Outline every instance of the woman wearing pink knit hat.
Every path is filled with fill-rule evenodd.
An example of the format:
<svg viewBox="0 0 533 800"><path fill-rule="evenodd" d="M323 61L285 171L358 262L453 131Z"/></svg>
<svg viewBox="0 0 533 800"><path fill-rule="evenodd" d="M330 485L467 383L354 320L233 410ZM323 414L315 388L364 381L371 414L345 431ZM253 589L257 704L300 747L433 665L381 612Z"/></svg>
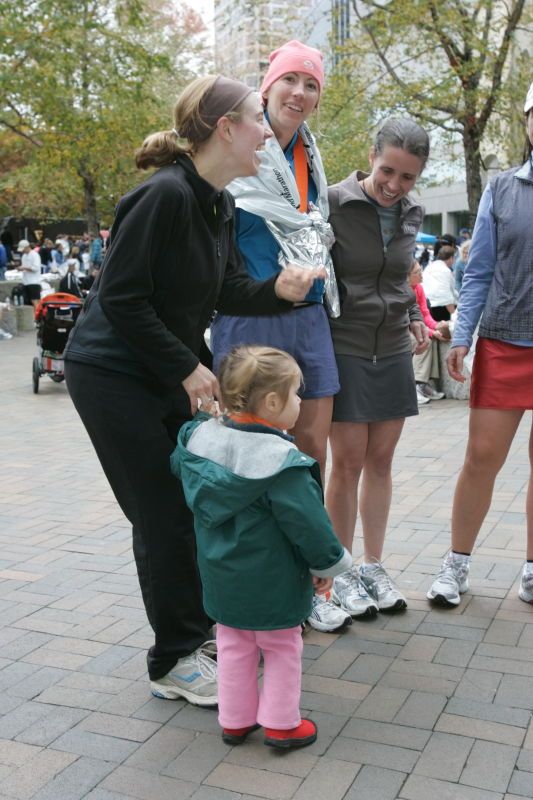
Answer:
<svg viewBox="0 0 533 800"><path fill-rule="evenodd" d="M234 180L228 187L236 202L236 233L238 247L250 276L263 279L275 276L288 262L308 266L323 257L324 263L330 259L327 247L334 241L327 221L329 212L326 180L318 148L306 121L318 106L324 82L323 58L319 51L293 39L271 53L269 66L260 89L267 122L273 134L266 142L257 177ZM292 432L299 449L316 459L324 479L327 438L330 426L334 396L340 388L327 315L324 306L324 294L334 314L336 286L332 271L326 282L317 279L304 301L288 313L264 317L240 317L217 314L211 328L215 372L223 357L233 348L240 345L269 345L289 352L299 364L303 375L300 416ZM351 623L351 616L326 599L317 597L308 623L319 631L335 631ZM324 245L323 250L317 249L311 262L306 237L312 238L318 231Z"/></svg>

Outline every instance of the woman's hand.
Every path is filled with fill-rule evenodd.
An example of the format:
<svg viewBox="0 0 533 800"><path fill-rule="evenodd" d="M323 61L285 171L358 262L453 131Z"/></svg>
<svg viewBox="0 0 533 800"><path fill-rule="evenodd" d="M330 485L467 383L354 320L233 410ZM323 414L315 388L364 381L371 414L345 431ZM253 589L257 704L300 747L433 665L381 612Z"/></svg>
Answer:
<svg viewBox="0 0 533 800"><path fill-rule="evenodd" d="M315 280L320 279L325 280L327 276L325 268L310 269L304 268L289 264L286 268L282 269L278 276L274 285L274 289L277 297L292 302L299 302L303 301L310 290Z"/></svg>
<svg viewBox="0 0 533 800"><path fill-rule="evenodd" d="M465 346L459 346L451 348L447 357L447 366L449 374L456 381L463 383L466 379L463 373L463 361L469 350L469 348Z"/></svg>
<svg viewBox="0 0 533 800"><path fill-rule="evenodd" d="M413 352L415 355L423 352L430 346L430 341L427 326L421 321L415 321L411 322L409 326L411 332L415 338L417 343Z"/></svg>
<svg viewBox="0 0 533 800"><path fill-rule="evenodd" d="M200 405L206 412L211 413L216 399L218 399L220 391L218 382L215 376L208 368L199 363L195 370L186 378L181 382L189 397L191 406L191 414L196 414Z"/></svg>
<svg viewBox="0 0 533 800"><path fill-rule="evenodd" d="M327 593L331 589L333 581L332 578L320 578L316 576L312 576L312 580L315 593L321 595Z"/></svg>

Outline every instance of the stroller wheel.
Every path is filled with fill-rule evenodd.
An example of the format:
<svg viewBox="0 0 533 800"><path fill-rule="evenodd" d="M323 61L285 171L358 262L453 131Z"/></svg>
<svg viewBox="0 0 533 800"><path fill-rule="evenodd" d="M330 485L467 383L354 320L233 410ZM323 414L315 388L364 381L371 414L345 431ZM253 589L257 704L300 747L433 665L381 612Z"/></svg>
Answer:
<svg viewBox="0 0 533 800"><path fill-rule="evenodd" d="M40 368L40 363L38 358L34 356L33 363L32 371L33 385L33 393L37 394L39 390Z"/></svg>
<svg viewBox="0 0 533 800"><path fill-rule="evenodd" d="M64 375L60 375L54 374L56 375L50 375L50 378L56 383L61 383L65 379Z"/></svg>

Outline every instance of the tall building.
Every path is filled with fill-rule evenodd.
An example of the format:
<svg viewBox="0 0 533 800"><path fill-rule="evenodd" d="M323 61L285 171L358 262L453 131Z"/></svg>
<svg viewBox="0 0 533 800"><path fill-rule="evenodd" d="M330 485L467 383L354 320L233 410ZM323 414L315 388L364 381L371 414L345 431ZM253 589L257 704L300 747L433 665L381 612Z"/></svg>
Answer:
<svg viewBox="0 0 533 800"><path fill-rule="evenodd" d="M215 48L215 62L217 71L239 79L256 88L260 85L262 76L268 65L268 55L275 48L291 38L297 38L312 45L313 31L317 17L316 11L323 3L316 0L294 0L290 3L256 0L215 0L214 12Z"/></svg>

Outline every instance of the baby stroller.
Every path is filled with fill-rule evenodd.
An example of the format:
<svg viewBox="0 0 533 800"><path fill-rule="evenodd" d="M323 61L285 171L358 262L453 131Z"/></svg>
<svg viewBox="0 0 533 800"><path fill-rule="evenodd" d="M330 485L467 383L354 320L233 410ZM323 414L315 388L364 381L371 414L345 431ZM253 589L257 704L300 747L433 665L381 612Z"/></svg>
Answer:
<svg viewBox="0 0 533 800"><path fill-rule="evenodd" d="M35 319L37 327L37 344L39 348L39 355L33 359L33 391L36 395L39 390L39 382L41 375L48 374L53 381L58 383L64 380L64 365L63 354L69 335L82 308L82 300L74 295L58 292L47 296L38 303L35 310Z"/></svg>

